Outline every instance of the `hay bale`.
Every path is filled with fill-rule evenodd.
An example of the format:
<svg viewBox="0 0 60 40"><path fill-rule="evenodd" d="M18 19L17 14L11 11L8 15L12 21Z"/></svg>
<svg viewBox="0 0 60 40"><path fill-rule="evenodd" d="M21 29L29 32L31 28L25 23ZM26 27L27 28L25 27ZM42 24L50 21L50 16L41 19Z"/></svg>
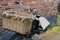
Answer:
<svg viewBox="0 0 60 40"><path fill-rule="evenodd" d="M9 18L11 19L4 17L3 18L3 28L4 28L15 31L21 34L27 34L27 31L28 33L31 29L32 23L32 19L28 17L30 17L30 14L29 16L23 15L21 15L22 20L21 18L21 20L16 19L18 20L15 19L14 21L14 18ZM22 21L23 17L25 19L26 20Z"/></svg>
<svg viewBox="0 0 60 40"><path fill-rule="evenodd" d="M30 22L32 21L28 22L25 20L24 22L16 20L11 19L3 18L3 28L4 28L15 31L22 34L26 34L31 28L32 22Z"/></svg>

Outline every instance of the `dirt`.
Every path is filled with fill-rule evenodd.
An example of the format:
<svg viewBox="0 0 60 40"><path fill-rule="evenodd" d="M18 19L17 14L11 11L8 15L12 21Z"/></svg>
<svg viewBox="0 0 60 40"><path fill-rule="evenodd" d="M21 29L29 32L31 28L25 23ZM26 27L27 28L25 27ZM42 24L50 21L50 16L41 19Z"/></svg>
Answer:
<svg viewBox="0 0 60 40"><path fill-rule="evenodd" d="M47 32L40 35L41 39L42 40L60 40L60 31L56 31L52 29L53 30L48 30Z"/></svg>

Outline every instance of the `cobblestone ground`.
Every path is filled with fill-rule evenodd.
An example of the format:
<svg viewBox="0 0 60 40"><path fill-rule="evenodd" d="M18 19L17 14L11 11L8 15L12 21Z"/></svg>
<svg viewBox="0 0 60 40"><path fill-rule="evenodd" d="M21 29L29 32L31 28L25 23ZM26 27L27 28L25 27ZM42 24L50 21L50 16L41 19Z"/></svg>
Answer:
<svg viewBox="0 0 60 40"><path fill-rule="evenodd" d="M53 28L51 31L51 29L47 31L47 32L40 35L41 39L42 40L60 40L60 31L55 31L57 30ZM59 27L60 27L60 26L59 25Z"/></svg>

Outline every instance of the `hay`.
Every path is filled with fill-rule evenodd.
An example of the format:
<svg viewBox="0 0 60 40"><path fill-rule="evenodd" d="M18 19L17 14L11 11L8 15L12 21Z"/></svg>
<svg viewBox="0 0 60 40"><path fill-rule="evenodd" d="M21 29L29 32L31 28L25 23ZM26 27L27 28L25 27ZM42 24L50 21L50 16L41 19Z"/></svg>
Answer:
<svg viewBox="0 0 60 40"><path fill-rule="evenodd" d="M15 31L22 34L25 34L30 31L32 23L32 21L26 21L28 20L23 21L25 22L16 20L5 18L3 18L3 28L4 28Z"/></svg>

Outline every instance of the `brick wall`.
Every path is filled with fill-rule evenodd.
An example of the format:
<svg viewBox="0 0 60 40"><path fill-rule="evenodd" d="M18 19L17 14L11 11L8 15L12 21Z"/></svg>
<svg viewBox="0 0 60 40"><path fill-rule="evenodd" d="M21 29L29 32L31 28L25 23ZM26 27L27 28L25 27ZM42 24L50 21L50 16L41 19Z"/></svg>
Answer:
<svg viewBox="0 0 60 40"><path fill-rule="evenodd" d="M28 6L32 8L32 9L35 8L38 10L41 15L46 16L47 15L48 16L52 14L55 14L57 13L57 2L58 1L54 0L51 2L51 0L49 1L50 0L45 1L47 0L15 0L11 1L13 0L8 1L10 0L3 0L3 3L1 4L9 4L9 7L14 8L15 7L16 9L16 7L20 8L20 6L18 7L19 6L14 3L16 1L21 2L22 1L22 2L24 6ZM6 5L5 7L7 7ZM22 7L22 9L23 9L23 8ZM19 10L19 9L18 8L18 10ZM56 13L54 13L54 12L55 12Z"/></svg>
<svg viewBox="0 0 60 40"><path fill-rule="evenodd" d="M11 1L7 0L3 0L2 2L1 0L1 4L8 4L8 5L3 7L1 11L6 11L5 8L10 8L13 10L17 11L24 12L24 8L22 7L18 4L19 5L15 4L15 1L20 2L18 3L23 3L23 5L26 9L27 8L31 7L32 9L36 8L34 9L38 9L37 10L40 14L41 15L45 17L51 17L51 15L55 15L56 16L58 12L57 9L57 0L10 0ZM11 9L7 9L9 10ZM0 7L0 9L1 9L1 8ZM54 18L54 17L53 16L53 18ZM56 18L57 20L57 17Z"/></svg>

